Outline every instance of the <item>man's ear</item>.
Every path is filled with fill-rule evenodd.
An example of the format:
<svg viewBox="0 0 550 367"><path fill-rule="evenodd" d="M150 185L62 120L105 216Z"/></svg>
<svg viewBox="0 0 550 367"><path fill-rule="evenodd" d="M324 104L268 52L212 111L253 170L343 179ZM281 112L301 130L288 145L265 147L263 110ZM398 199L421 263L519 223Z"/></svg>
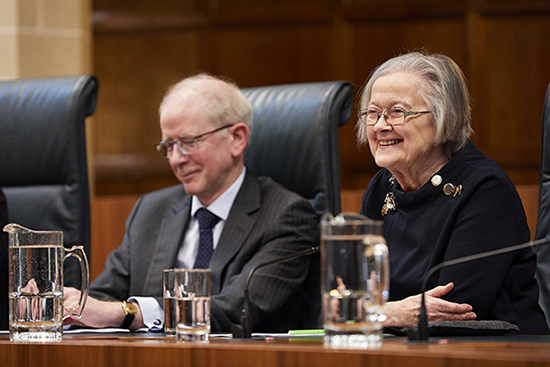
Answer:
<svg viewBox="0 0 550 367"><path fill-rule="evenodd" d="M242 156L247 145L250 131L249 132L248 126L244 123L240 122L235 124L229 128L229 133L232 139L232 143L231 152L234 157Z"/></svg>

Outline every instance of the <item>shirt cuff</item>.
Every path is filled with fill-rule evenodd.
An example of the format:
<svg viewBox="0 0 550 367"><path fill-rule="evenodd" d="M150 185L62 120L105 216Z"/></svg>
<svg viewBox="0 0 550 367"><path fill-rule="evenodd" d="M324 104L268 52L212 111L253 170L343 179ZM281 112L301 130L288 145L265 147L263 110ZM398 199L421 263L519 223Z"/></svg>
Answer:
<svg viewBox="0 0 550 367"><path fill-rule="evenodd" d="M130 297L127 302L137 302L140 307L143 319L143 323L145 324L149 331L162 331L164 328L164 311L155 298L151 297Z"/></svg>

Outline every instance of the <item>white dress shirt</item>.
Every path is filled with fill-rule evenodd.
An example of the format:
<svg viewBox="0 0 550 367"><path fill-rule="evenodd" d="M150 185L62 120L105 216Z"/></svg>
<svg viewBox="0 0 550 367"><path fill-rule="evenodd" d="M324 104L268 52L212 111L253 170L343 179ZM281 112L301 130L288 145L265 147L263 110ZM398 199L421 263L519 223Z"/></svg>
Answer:
<svg viewBox="0 0 550 367"><path fill-rule="evenodd" d="M195 195L192 199L189 225L184 237L183 244L179 250L174 268L185 268L192 269L198 252L199 230L198 220L195 219L195 214L200 208L205 207ZM213 228L213 246L215 250L229 213L237 195L243 183L247 167L243 167L243 170L235 182L211 204L206 208L221 219ZM128 302L132 301L138 303L141 309L144 323L148 330L155 331L162 330L164 323L164 310L153 297L129 297Z"/></svg>

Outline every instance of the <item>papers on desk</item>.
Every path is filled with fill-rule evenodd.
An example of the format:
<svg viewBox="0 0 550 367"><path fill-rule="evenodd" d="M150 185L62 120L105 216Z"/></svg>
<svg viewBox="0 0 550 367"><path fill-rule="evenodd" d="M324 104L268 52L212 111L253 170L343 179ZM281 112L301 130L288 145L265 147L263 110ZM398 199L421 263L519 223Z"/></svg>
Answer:
<svg viewBox="0 0 550 367"><path fill-rule="evenodd" d="M324 329L311 329L309 330L292 330L287 333L252 333L252 339L266 340L267 339L287 339L291 338L294 339L305 338L309 338L322 339L324 336ZM211 333L209 338L225 338L232 339L232 334L228 333Z"/></svg>
<svg viewBox="0 0 550 367"><path fill-rule="evenodd" d="M104 328L100 329L88 328L77 328L75 329L68 329L63 331L64 334L73 334L82 333L128 333L131 331L127 329L115 328Z"/></svg>
<svg viewBox="0 0 550 367"><path fill-rule="evenodd" d="M128 329L112 328L97 329L89 328L78 328L72 329L68 328L64 328L63 333L63 334L82 333L127 333L131 332ZM8 334L10 330L0 330L0 335L3 334Z"/></svg>

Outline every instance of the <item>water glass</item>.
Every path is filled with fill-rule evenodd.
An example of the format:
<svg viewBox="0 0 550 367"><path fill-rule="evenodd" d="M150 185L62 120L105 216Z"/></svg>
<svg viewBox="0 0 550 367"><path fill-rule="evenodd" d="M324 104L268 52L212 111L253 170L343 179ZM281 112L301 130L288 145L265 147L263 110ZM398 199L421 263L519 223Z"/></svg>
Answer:
<svg viewBox="0 0 550 367"><path fill-rule="evenodd" d="M177 340L184 342L208 342L210 333L210 297L211 275L210 269L166 269L164 273L165 334L171 336L175 335Z"/></svg>

